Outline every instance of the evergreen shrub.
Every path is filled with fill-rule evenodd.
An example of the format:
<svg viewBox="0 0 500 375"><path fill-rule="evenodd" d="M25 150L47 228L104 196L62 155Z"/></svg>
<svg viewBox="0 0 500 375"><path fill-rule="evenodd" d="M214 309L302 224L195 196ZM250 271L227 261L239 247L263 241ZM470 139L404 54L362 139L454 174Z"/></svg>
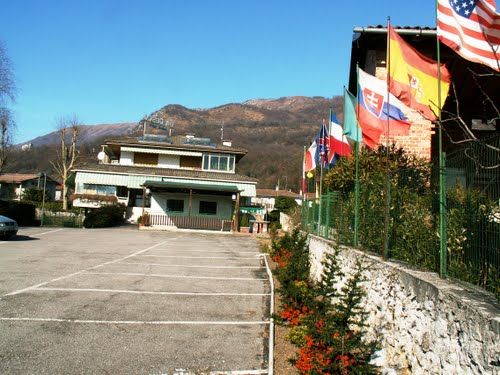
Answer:
<svg viewBox="0 0 500 375"><path fill-rule="evenodd" d="M105 205L99 208L93 210L88 213L85 218L83 224L85 228L99 228L116 226L122 224L124 221L124 215L126 211L126 207L120 203L115 205Z"/></svg>

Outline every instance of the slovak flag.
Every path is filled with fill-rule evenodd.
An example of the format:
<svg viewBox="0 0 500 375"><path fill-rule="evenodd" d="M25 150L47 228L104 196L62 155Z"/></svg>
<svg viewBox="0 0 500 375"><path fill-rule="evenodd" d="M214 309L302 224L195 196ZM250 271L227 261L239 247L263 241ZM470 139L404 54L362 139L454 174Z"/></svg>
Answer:
<svg viewBox="0 0 500 375"><path fill-rule="evenodd" d="M335 154L342 157L350 155L352 152L351 146L350 146L346 137L343 133L343 129L337 120L333 112L330 119L330 154L330 159L334 159L333 158Z"/></svg>
<svg viewBox="0 0 500 375"><path fill-rule="evenodd" d="M411 124L403 112L407 107L398 99L387 91L387 83L369 74L358 68L358 99L357 108L359 124L362 130L363 141L369 148L375 148L380 142L380 138L382 134L388 134L389 136L408 135Z"/></svg>

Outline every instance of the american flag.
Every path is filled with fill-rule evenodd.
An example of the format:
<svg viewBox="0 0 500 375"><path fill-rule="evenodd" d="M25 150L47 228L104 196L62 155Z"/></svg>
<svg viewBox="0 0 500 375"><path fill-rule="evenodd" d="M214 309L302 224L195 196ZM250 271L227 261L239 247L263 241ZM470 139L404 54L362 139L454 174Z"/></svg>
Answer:
<svg viewBox="0 0 500 375"><path fill-rule="evenodd" d="M500 52L499 48L500 42L500 15L496 11L496 7L495 0L438 0L437 17L437 32L440 41L451 48L460 55L467 60L487 65L495 70L500 71Z"/></svg>
<svg viewBox="0 0 500 375"><path fill-rule="evenodd" d="M322 167L326 167L328 166L329 152L330 152L329 145L329 134L325 119L324 121L323 119L322 127L318 138L316 141L318 145L319 157L319 162L324 166Z"/></svg>

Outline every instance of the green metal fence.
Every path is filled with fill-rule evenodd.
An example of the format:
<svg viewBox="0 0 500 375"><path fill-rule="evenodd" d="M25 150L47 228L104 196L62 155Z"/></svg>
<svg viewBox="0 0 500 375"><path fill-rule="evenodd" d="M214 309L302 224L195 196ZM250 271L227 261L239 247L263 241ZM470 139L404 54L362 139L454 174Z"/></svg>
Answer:
<svg viewBox="0 0 500 375"><path fill-rule="evenodd" d="M323 237L335 240L344 245L353 245L355 211L359 212L358 245L362 250L376 253L391 259L401 260L418 269L434 271L442 275L460 279L482 287L500 297L500 162L498 156L499 138L487 144L477 143L449 155L446 162L447 188L447 238L444 268L439 256L439 217L438 184L431 173L429 177L415 176L415 170L398 169L389 175L372 176L371 181L360 184L359 205L355 205L354 190L349 192L329 192L316 199L304 202L302 213L303 228L309 232Z"/></svg>
<svg viewBox="0 0 500 375"><path fill-rule="evenodd" d="M470 144L462 150L451 154L447 157L448 177L448 236L452 236L448 241L448 275L457 278L473 283L496 293L497 298L500 294L500 151L500 138L496 137L488 142L478 142Z"/></svg>

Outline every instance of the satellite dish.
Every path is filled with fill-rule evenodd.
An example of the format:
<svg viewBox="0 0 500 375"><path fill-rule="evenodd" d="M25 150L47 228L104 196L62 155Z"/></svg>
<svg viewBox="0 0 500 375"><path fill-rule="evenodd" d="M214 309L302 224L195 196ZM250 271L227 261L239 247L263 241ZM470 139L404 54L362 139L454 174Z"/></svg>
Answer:
<svg viewBox="0 0 500 375"><path fill-rule="evenodd" d="M105 157L105 154L102 150L101 152L99 152L97 156L98 160L103 161Z"/></svg>

